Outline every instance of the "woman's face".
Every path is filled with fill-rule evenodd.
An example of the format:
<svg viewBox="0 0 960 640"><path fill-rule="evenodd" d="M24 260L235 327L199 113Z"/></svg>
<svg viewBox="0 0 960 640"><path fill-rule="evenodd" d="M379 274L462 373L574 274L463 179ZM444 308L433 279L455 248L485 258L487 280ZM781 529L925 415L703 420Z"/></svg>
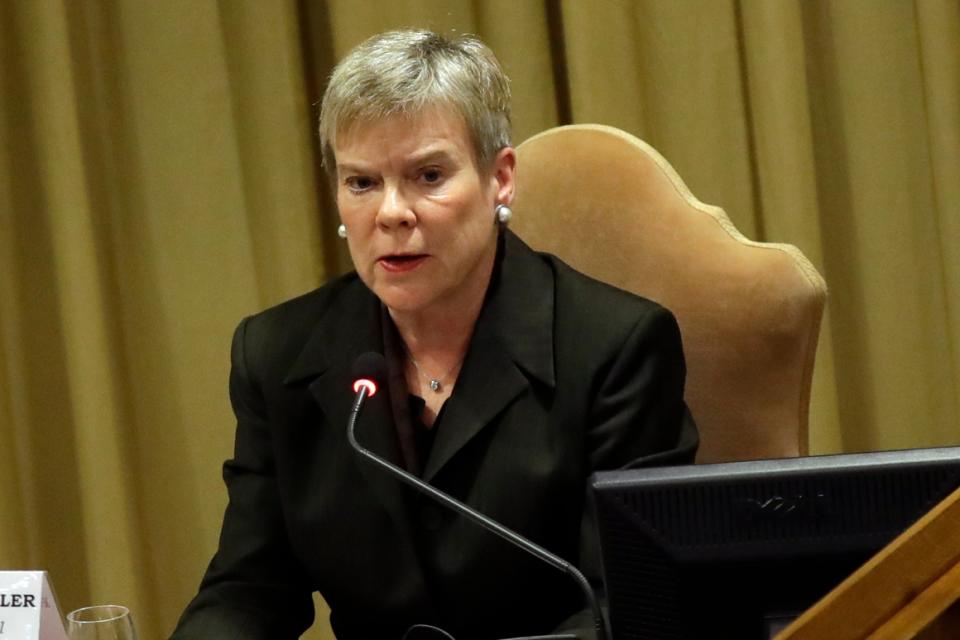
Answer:
<svg viewBox="0 0 960 640"><path fill-rule="evenodd" d="M341 219L347 229L349 250L356 269L362 280L391 311L409 313L430 311L451 313L480 300L486 290L496 251L495 205L512 201L515 154L510 147L499 152L491 171L477 171L471 139L464 120L448 108L432 108L414 116L394 116L380 121L356 123L336 138L334 150L337 166L337 201Z"/></svg>

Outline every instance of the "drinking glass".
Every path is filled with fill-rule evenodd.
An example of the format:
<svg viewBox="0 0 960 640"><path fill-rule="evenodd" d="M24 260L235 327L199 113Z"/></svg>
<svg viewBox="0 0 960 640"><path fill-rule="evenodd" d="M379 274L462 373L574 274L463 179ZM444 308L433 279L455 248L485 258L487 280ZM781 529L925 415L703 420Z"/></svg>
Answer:
<svg viewBox="0 0 960 640"><path fill-rule="evenodd" d="M86 607L70 612L67 616L67 633L70 640L137 640L137 636L129 609L119 605L98 605Z"/></svg>

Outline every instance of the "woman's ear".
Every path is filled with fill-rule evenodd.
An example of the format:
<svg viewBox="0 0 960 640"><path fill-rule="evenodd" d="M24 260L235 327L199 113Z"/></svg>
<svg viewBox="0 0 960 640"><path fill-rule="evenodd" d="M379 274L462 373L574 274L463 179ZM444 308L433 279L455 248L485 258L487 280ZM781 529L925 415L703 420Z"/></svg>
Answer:
<svg viewBox="0 0 960 640"><path fill-rule="evenodd" d="M516 152L513 147L505 147L499 151L494 160L492 175L496 185L495 201L500 204L504 204L508 205L512 203L515 191L516 164L517 160Z"/></svg>

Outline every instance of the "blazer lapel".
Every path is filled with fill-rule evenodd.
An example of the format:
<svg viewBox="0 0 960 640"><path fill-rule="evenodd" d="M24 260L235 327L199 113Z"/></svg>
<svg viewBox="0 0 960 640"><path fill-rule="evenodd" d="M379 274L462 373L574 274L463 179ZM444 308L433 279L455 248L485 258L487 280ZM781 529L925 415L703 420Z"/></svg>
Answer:
<svg viewBox="0 0 960 640"><path fill-rule="evenodd" d="M346 440L346 428L354 395L351 388L352 377L348 368L332 368L312 382L309 387L311 393L325 414L331 427L343 431L344 454L353 457L360 473L396 524L401 537L409 539L411 531L402 482L384 470L363 459L351 448ZM355 424L355 437L362 447L398 466L403 467L398 444L396 431L390 408L388 391L382 384L380 391L366 402Z"/></svg>
<svg viewBox="0 0 960 640"><path fill-rule="evenodd" d="M471 353L464 365L457 381L456 398L451 397L444 411L444 416L424 468L423 479L428 482L472 439L517 397L528 387L528 381L512 360L495 345L488 345L483 349L474 349L476 342L471 345Z"/></svg>
<svg viewBox="0 0 960 640"><path fill-rule="evenodd" d="M327 428L341 431L337 440L342 442L344 455L353 456L360 473L396 523L403 536L409 538L410 526L401 483L384 471L361 459L350 447L346 437L347 422L354 397L352 366L357 357L368 351L384 352L379 300L358 280L343 290L324 313L284 381L287 385L312 379L307 388L323 412ZM390 409L385 379L378 394L367 400L355 426L356 437L361 446L402 467L396 430Z"/></svg>
<svg viewBox="0 0 960 640"><path fill-rule="evenodd" d="M447 402L443 418L424 469L423 479L428 482L470 441L487 426L530 386L530 380L534 379L551 388L555 385L553 343L553 312L554 302L553 275L550 267L509 230L503 235L503 244L483 309L476 325L470 347L451 397ZM523 428L522 424L510 428Z"/></svg>

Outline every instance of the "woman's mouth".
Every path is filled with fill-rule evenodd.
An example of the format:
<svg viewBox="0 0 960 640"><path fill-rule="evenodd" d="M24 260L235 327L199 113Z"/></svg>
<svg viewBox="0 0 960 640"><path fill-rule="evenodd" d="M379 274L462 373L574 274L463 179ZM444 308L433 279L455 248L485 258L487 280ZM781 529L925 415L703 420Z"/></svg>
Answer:
<svg viewBox="0 0 960 640"><path fill-rule="evenodd" d="M390 255L384 256L378 259L378 264L387 271L393 273L400 273L410 271L417 268L429 257L425 254L404 254L402 255Z"/></svg>

